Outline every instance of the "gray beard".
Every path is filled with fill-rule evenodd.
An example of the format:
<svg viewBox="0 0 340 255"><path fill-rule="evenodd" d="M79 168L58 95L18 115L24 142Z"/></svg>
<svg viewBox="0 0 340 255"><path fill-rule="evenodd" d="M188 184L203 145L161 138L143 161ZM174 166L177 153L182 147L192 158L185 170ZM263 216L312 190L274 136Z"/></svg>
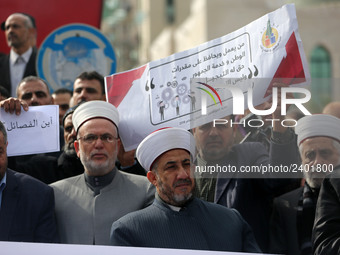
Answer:
<svg viewBox="0 0 340 255"><path fill-rule="evenodd" d="M95 176L98 175L102 175L103 173L113 169L115 165L115 160L111 159L113 158L108 158L108 160L103 163L99 163L99 164L86 157L86 156L81 150L80 152L80 158L81 162L86 170L90 173Z"/></svg>
<svg viewBox="0 0 340 255"><path fill-rule="evenodd" d="M159 195L164 201L165 202L171 205L182 207L188 200L190 200L193 195L193 193L192 191L186 194L175 194L168 185L164 184L158 176L157 176L159 184L159 189L161 193Z"/></svg>
<svg viewBox="0 0 340 255"><path fill-rule="evenodd" d="M72 157L77 157L77 153L76 152L73 144L71 145L65 144L63 148L63 151L67 156Z"/></svg>

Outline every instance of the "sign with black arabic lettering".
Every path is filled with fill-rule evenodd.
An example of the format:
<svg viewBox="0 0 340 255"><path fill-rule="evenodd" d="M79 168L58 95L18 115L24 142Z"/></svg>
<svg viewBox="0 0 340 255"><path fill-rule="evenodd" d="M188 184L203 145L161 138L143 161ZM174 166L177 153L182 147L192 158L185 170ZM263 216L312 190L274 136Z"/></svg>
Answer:
<svg viewBox="0 0 340 255"><path fill-rule="evenodd" d="M6 129L8 139L7 156L13 156L34 154L58 151L60 150L60 142L59 138L60 134L59 125L59 112L58 105L50 105L46 106L30 106L28 111L26 112L22 110L20 115L18 115L7 113L1 107L0 118Z"/></svg>
<svg viewBox="0 0 340 255"><path fill-rule="evenodd" d="M200 114L198 91L189 84L195 79L204 79L206 85L218 79L228 78L231 86L241 86L249 81L260 80L258 84L252 84L253 90L253 100L257 105L269 99L274 78L288 78L289 85L300 86L307 86L310 79L306 57L304 53L301 39L299 35L295 8L294 4L289 4L256 20L244 27L227 35L205 43L196 47L147 64L136 69L106 77L107 100L118 108L120 115L119 131L125 150L135 149L144 137L157 129L167 127L180 127L188 130L196 126L209 122L209 118L203 118L199 122ZM224 104L222 109L215 118L220 118L232 114L232 106ZM202 86L200 88L210 92L206 87Z"/></svg>

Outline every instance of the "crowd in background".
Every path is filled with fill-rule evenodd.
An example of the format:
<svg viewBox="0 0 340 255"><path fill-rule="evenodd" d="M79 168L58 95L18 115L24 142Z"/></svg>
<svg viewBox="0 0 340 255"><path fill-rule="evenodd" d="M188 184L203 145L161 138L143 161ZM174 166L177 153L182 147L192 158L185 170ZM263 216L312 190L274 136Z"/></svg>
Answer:
<svg viewBox="0 0 340 255"><path fill-rule="evenodd" d="M7 157L7 134L5 126L0 123L0 241L47 242L77 244L142 246L146 247L194 249L285 254L338 254L340 250L340 217L339 178L337 168L340 164L340 102L333 102L327 105L322 113L304 117L295 107L286 114L297 121L296 129L277 125L243 130L227 125L214 126L208 123L188 131L175 128L162 130L145 138L135 151L125 151L119 137L119 114L116 108L105 101L104 76L94 71L81 72L75 79L72 90L60 89L51 93L47 82L37 76L35 69L36 47L36 25L33 17L23 13L16 13L9 16L1 25L11 50L9 55L0 55L0 106L6 113L20 115L32 106L59 104L60 151L52 153ZM275 173L267 173L258 178L250 175L201 172L193 171L193 164L201 169L213 166L231 166L238 170L245 166L296 166L300 175L289 175L278 178ZM279 108L272 115L272 119L284 120ZM225 120L240 120L243 116L226 116ZM272 102L266 102L256 108L267 109ZM287 85L276 83L279 89ZM193 150L190 144L197 145Z"/></svg>

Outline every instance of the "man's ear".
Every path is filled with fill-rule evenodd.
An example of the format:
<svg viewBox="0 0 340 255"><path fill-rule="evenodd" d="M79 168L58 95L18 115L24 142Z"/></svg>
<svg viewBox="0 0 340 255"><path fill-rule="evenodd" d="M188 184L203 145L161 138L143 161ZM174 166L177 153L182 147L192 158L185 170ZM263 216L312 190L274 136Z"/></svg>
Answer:
<svg viewBox="0 0 340 255"><path fill-rule="evenodd" d="M148 171L147 173L147 177L150 182L155 186L157 187L157 183L156 174L152 171Z"/></svg>
<svg viewBox="0 0 340 255"><path fill-rule="evenodd" d="M124 152L124 148L120 138L117 138L117 154L120 152Z"/></svg>
<svg viewBox="0 0 340 255"><path fill-rule="evenodd" d="M36 29L32 27L33 28L29 28L29 35L31 40L35 40L37 35L37 33ZM32 44L31 46L33 46Z"/></svg>
<svg viewBox="0 0 340 255"><path fill-rule="evenodd" d="M79 141L77 140L75 140L74 143L75 150L77 154L78 158L79 157L79 153L80 155L79 150Z"/></svg>
<svg viewBox="0 0 340 255"><path fill-rule="evenodd" d="M117 138L116 147L116 160L120 161L121 165L125 162L123 162L124 158L124 156L123 158L125 152L123 146L122 142L121 142L120 138Z"/></svg>
<svg viewBox="0 0 340 255"><path fill-rule="evenodd" d="M196 128L192 128L192 134L194 135L196 131Z"/></svg>

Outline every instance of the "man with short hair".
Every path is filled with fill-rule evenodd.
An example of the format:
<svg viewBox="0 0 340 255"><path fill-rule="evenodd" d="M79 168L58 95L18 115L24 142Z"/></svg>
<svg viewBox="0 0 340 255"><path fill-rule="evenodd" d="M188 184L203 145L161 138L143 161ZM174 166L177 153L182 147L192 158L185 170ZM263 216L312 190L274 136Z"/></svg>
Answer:
<svg viewBox="0 0 340 255"><path fill-rule="evenodd" d="M137 157L142 166L149 171L146 178L157 188L156 199L152 205L144 209L127 215L113 223L111 231L111 244L117 246L127 246L186 249L209 250L241 252L260 252L250 227L236 210L203 201L193 196L195 181L192 176L193 162L195 155L195 140L190 132L179 128L166 128L154 132L145 138L139 145L137 149Z"/></svg>
<svg viewBox="0 0 340 255"><path fill-rule="evenodd" d="M0 102L0 106L7 112L13 113L14 111L18 115L20 115L22 106L25 111L27 111L29 106L50 105L53 104L53 99L50 93L49 88L46 82L42 79L38 77L34 76L28 76L23 79L18 85L16 89L17 98L11 97L7 99Z"/></svg>
<svg viewBox="0 0 340 255"><path fill-rule="evenodd" d="M70 102L72 95L72 91L66 88L59 88L52 93L52 97L55 105L59 105L59 124L62 125L63 118L66 112L70 107Z"/></svg>
<svg viewBox="0 0 340 255"><path fill-rule="evenodd" d="M105 94L104 81L104 77L100 74L95 71L90 71L92 72L84 72L79 75L75 80L73 87L73 94L72 101L73 105L78 104L83 101L102 100L106 100Z"/></svg>
<svg viewBox="0 0 340 255"><path fill-rule="evenodd" d="M312 254L312 248L311 239L317 201L321 185L326 175L332 171L340 162L340 145L339 141L340 137L340 119L330 115L322 114L318 114L304 117L298 120L295 130L297 137L302 164L297 166L296 170L303 173L305 180L304 185L275 199L271 223L271 244L270 252L290 255L301 254Z"/></svg>
<svg viewBox="0 0 340 255"><path fill-rule="evenodd" d="M7 167L7 145L8 145L6 129L0 120L0 241L35 242L57 242L58 240L54 210L54 198L53 191L50 187L27 175L15 172Z"/></svg>
<svg viewBox="0 0 340 255"><path fill-rule="evenodd" d="M11 49L10 54L2 58L0 64L0 84L7 89L12 97L15 97L16 88L22 78L32 75L36 76L36 69L35 64L37 51L35 46L34 48L31 42L35 40L36 34L36 25L33 17L24 13L13 13L1 24L1 28L5 33L6 38L8 45Z"/></svg>
<svg viewBox="0 0 340 255"><path fill-rule="evenodd" d="M106 101L104 78L102 75L95 71L91 71L89 72L85 71L79 75L76 79L74 83L73 90L73 95L71 99L71 105L78 104L85 101L100 100ZM125 172L141 175L145 175L145 172L136 159L135 159L134 155L135 149L126 153L123 146L121 143L118 156L117 167Z"/></svg>
<svg viewBox="0 0 340 255"><path fill-rule="evenodd" d="M14 113L19 116L21 112L21 107L26 111L28 111L29 106L52 105L53 103L53 99L51 96L47 83L42 79L38 77L34 76L28 76L23 79L19 84L16 90L17 94L17 98L11 97L0 102L0 107L4 109L7 112ZM10 157L9 166L13 169L18 170L22 168L21 164L25 166L28 162L35 155L31 154L32 155L26 155L20 156ZM54 157L58 157L61 153L61 150L56 152L44 153L43 155ZM63 131L60 127L60 146L62 147L64 143L63 136Z"/></svg>
<svg viewBox="0 0 340 255"><path fill-rule="evenodd" d="M61 243L109 245L109 241L110 227L113 222L127 213L141 209L151 204L154 198L154 187L147 181L146 177L124 173L116 169L115 164L118 152L120 142L118 130L119 116L117 109L111 104L103 101L92 101L81 104L74 112L72 118L73 125L77 135L77 139L74 143L75 149L83 165L85 170L84 174L73 177L51 184L55 192L56 206L56 213Z"/></svg>
<svg viewBox="0 0 340 255"><path fill-rule="evenodd" d="M18 85L16 90L18 99L21 99L27 102L28 106L51 105L54 103L53 98L50 93L49 87L48 86L46 82L42 79L38 77L34 76L28 76L23 79Z"/></svg>

